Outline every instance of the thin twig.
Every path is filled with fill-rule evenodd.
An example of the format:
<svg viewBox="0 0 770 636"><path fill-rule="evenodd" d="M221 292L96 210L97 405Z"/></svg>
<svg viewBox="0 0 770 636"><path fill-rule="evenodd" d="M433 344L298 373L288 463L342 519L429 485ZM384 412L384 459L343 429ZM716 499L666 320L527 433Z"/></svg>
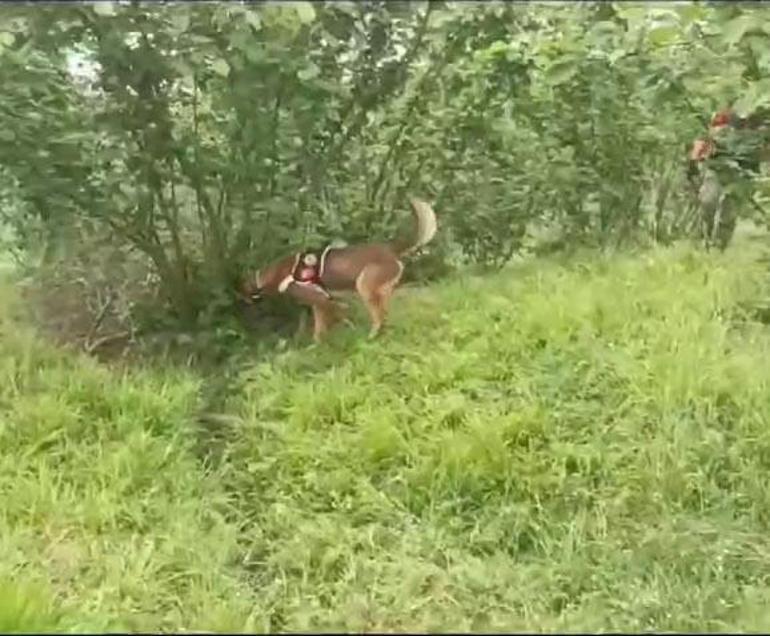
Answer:
<svg viewBox="0 0 770 636"><path fill-rule="evenodd" d="M107 344L124 339L127 339L131 337L131 331L124 331L114 334L106 335L98 339L84 348L86 353L91 354L96 350Z"/></svg>
<svg viewBox="0 0 770 636"><path fill-rule="evenodd" d="M116 294L111 291L99 311L86 337L84 347L88 351L90 351L92 340L101 326L110 308L112 307Z"/></svg>

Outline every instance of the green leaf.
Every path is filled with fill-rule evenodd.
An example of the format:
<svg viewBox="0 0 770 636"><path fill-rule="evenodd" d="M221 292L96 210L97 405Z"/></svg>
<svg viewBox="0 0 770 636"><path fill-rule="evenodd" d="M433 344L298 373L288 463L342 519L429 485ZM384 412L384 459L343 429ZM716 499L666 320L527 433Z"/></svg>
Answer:
<svg viewBox="0 0 770 636"><path fill-rule="evenodd" d="M180 7L171 17L171 22L174 28L177 33L182 33L188 30L190 23L190 15L187 11Z"/></svg>
<svg viewBox="0 0 770 636"><path fill-rule="evenodd" d="M130 185L124 182L121 182L118 187L120 191L126 198L131 199L135 197L136 193L135 189Z"/></svg>
<svg viewBox="0 0 770 636"><path fill-rule="evenodd" d="M750 15L744 14L731 20L724 25L722 32L722 41L729 46L737 44L744 36L755 24L755 20Z"/></svg>
<svg viewBox="0 0 770 636"><path fill-rule="evenodd" d="M707 15L705 7L701 3L681 5L676 6L675 10L684 24L688 24L694 21L704 19Z"/></svg>
<svg viewBox="0 0 770 636"><path fill-rule="evenodd" d="M311 22L315 19L316 15L315 10L313 6L310 2L298 2L294 4L295 11L296 9L298 15L301 22L306 24Z"/></svg>
<svg viewBox="0 0 770 636"><path fill-rule="evenodd" d="M187 61L180 59L170 60L170 65L181 75L186 78L190 78L193 77L194 73L193 69Z"/></svg>
<svg viewBox="0 0 770 636"><path fill-rule="evenodd" d="M558 61L546 70L546 76L549 82L554 85L558 85L566 82L573 78L577 71L577 66L572 59L566 59L568 60Z"/></svg>
<svg viewBox="0 0 770 636"><path fill-rule="evenodd" d="M770 102L770 80L764 79L750 84L745 92L734 106L736 113L740 116L746 116L755 111L758 107L765 106Z"/></svg>
<svg viewBox="0 0 770 636"><path fill-rule="evenodd" d="M356 16L357 3L350 1L340 1L334 3L331 7L352 16Z"/></svg>
<svg viewBox="0 0 770 636"><path fill-rule="evenodd" d="M211 65L212 70L221 76L226 77L230 74L230 66L225 60L221 59L216 59Z"/></svg>
<svg viewBox="0 0 770 636"><path fill-rule="evenodd" d="M671 25L666 25L653 28L648 33L648 38L651 43L657 46L668 46L678 39L680 32L678 27Z"/></svg>
<svg viewBox="0 0 770 636"><path fill-rule="evenodd" d="M314 63L310 62L306 67L297 71L297 76L299 80L306 81L312 79L319 76L321 71L319 67Z"/></svg>
<svg viewBox="0 0 770 636"><path fill-rule="evenodd" d="M507 42L501 40L497 40L492 43L485 51L491 56L499 55L504 54L509 50L510 46Z"/></svg>
<svg viewBox="0 0 770 636"><path fill-rule="evenodd" d="M759 54L755 51L754 52L759 70L766 74L770 72L770 51L766 51Z"/></svg>
<svg viewBox="0 0 770 636"><path fill-rule="evenodd" d="M114 3L110 2L96 2L93 6L93 10L97 15L106 17L115 15L116 11Z"/></svg>
<svg viewBox="0 0 770 636"><path fill-rule="evenodd" d="M254 64L261 64L265 62L268 58L266 53L263 47L256 43L250 46L245 50L245 54L248 61Z"/></svg>
<svg viewBox="0 0 770 636"><path fill-rule="evenodd" d="M255 31L259 31L262 26L261 19L258 13L251 10L247 10L244 15L246 21Z"/></svg>
<svg viewBox="0 0 770 636"><path fill-rule="evenodd" d="M16 135L12 130L8 129L0 129L0 140L7 142L12 142L16 139Z"/></svg>
<svg viewBox="0 0 770 636"><path fill-rule="evenodd" d="M649 7L645 5L639 5L622 2L616 2L612 5L616 14L621 18L627 20L632 27L643 23L647 16L649 11Z"/></svg>
<svg viewBox="0 0 770 636"><path fill-rule="evenodd" d="M756 107L758 101L758 97L753 87L748 90L735 102L733 107L737 115L741 117L744 117L751 113Z"/></svg>

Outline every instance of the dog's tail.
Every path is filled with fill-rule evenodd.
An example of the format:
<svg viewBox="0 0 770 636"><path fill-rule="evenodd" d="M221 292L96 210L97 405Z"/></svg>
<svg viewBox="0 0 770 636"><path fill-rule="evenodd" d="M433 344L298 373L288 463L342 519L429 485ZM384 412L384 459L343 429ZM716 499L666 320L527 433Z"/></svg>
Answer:
<svg viewBox="0 0 770 636"><path fill-rule="evenodd" d="M410 196L410 202L415 216L416 226L414 237L410 240L393 241L392 246L399 257L406 256L414 252L418 249L428 244L434 237L437 231L437 223L435 214L432 208L428 203Z"/></svg>

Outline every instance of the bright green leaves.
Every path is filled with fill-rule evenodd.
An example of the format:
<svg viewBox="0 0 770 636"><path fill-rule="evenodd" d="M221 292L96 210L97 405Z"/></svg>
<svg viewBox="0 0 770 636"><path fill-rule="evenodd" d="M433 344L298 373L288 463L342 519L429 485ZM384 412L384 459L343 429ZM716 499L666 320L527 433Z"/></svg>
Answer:
<svg viewBox="0 0 770 636"><path fill-rule="evenodd" d="M191 18L189 10L187 6L181 5L183 6L177 6L173 8L173 12L170 17L170 21L172 28L172 33L176 35L180 35L186 32L190 26Z"/></svg>
<svg viewBox="0 0 770 636"><path fill-rule="evenodd" d="M223 77L227 77L230 72L230 66L226 60L222 59L216 59L211 64L211 69L217 74Z"/></svg>
<svg viewBox="0 0 770 636"><path fill-rule="evenodd" d="M741 116L746 116L762 107L770 106L770 78L749 83L746 88L742 96L735 102L734 107L737 113Z"/></svg>
<svg viewBox="0 0 770 636"><path fill-rule="evenodd" d="M102 1L97 1L92 6L94 13L101 17L110 17L116 15L116 8L114 2Z"/></svg>
<svg viewBox="0 0 770 636"><path fill-rule="evenodd" d="M316 10L310 2L302 1L293 3L292 6L295 10L300 20L304 24L308 24L314 21L316 16Z"/></svg>
<svg viewBox="0 0 770 636"><path fill-rule="evenodd" d="M567 82L575 76L579 69L574 59L566 57L557 61L545 68L545 76L550 84L555 85L559 85Z"/></svg>
<svg viewBox="0 0 770 636"><path fill-rule="evenodd" d="M626 223L637 230L646 223L641 204L665 157L674 157L698 130L693 110L709 110L742 88L744 71L753 60L761 70L770 66L762 16L739 9L720 12L705 4L663 5L577 3L565 6L478 3L473 5L410 3L348 3L274 2L257 4L97 4L60 17L45 24L36 15L31 47L54 65L62 51L85 46L100 63L100 99L85 99L72 87L51 95L52 72L38 83L35 99L53 112L77 113L80 121L58 120L27 106L23 123L0 119L0 143L49 152L47 162L30 152L13 160L14 174L36 195L55 182L62 197L78 202L78 214L138 224L142 232L155 232L168 261L179 247L166 243L168 226L146 227L161 213L173 224L173 205L191 245L181 248L204 271L211 267L202 255L207 249L224 260L244 256L235 252L259 245L266 259L279 246L322 233L390 235L407 191L424 191L440 200L450 242L466 257L483 262L502 262L518 244L525 225L547 223L577 240L599 229L608 236ZM761 76L749 84L739 108L749 111L768 100ZM21 113L26 80L5 74ZM87 195L101 204L81 202L77 189L90 178L95 184ZM12 46L12 37L0 32L0 48ZM67 172L82 163L88 179ZM50 171L31 177L29 165ZM51 28L70 19L73 28ZM279 200L281 213L269 210Z"/></svg>
<svg viewBox="0 0 770 636"><path fill-rule="evenodd" d="M248 9L243 14L246 21L255 31L259 31L262 27L262 22L260 17L256 10Z"/></svg>
<svg viewBox="0 0 770 636"><path fill-rule="evenodd" d="M655 27L649 30L647 36L648 41L655 46L662 47L669 46L679 40L681 32L681 27L674 25L668 25L664 24Z"/></svg>
<svg viewBox="0 0 770 636"><path fill-rule="evenodd" d="M728 46L733 46L739 43L747 33L753 30L757 27L756 16L745 14L741 14L723 25L722 30L722 41Z"/></svg>
<svg viewBox="0 0 770 636"><path fill-rule="evenodd" d="M486 63L501 58L505 59L512 55L515 55L516 51L512 44L499 40L493 42L486 48L478 50L475 54L475 59L483 63Z"/></svg>
<svg viewBox="0 0 770 636"><path fill-rule="evenodd" d="M698 2L696 3L684 3L676 5L674 9L681 19L683 25L687 25L691 23L701 21L708 18L708 11L706 7L703 3Z"/></svg>
<svg viewBox="0 0 770 636"><path fill-rule="evenodd" d="M304 81L308 81L313 79L319 76L322 70L313 62L309 62L305 67L297 71L297 76L300 80Z"/></svg>
<svg viewBox="0 0 770 636"><path fill-rule="evenodd" d="M646 4L640 3L633 3L617 2L612 5L616 15L627 23L629 31L633 32L638 30L646 25L649 8Z"/></svg>
<svg viewBox="0 0 770 636"><path fill-rule="evenodd" d="M15 42L15 37L13 33L7 32L0 32L0 56L2 56L6 49L11 48Z"/></svg>

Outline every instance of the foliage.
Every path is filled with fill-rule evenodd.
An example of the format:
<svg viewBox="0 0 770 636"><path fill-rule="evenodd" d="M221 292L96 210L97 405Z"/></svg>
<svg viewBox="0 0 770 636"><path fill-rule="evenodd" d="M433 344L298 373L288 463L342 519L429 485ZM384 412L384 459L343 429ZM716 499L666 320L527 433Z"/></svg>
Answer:
<svg viewBox="0 0 770 636"><path fill-rule="evenodd" d="M294 246L341 238L348 241L389 237L398 231L408 192L434 198L442 222L435 254L498 267L530 244L533 231L546 228L567 243L627 243L646 235L663 242L684 232L683 148L701 129L700 117L735 96L741 111L751 111L767 102L767 19L762 11L744 7L689 4L665 7L594 3L557 6L491 2L474 5L436 2L159 4L102 2L91 5L5 6L0 41L2 192L14 202L4 212L28 247L42 235L57 243L64 228L85 241L108 230L112 249L132 248L132 257L149 260L175 313L187 322L207 321L231 304L234 281L245 271Z"/></svg>
<svg viewBox="0 0 770 636"><path fill-rule="evenodd" d="M364 343L361 328L336 331L331 346L292 352L278 339L268 360L227 318L233 284L243 271L301 244L391 237L401 230L407 192L433 199L441 221L439 240L406 274L419 280L435 278L466 262L493 268L547 246L630 246L641 241L667 243L687 233L691 220L683 170L686 146L704 129L709 113L732 102L741 114L755 114L768 105L768 13L738 4L520 3L382 2L159 4L99 3L0 7L0 245L12 244L53 314L79 323L75 299L87 318L72 328L94 345L98 326L167 328L189 354L206 350L214 360L238 342L226 365L194 371L169 364L125 370L53 348L28 326L30 311L6 282L0 285L0 598L0 631L553 631L767 630L769 348L764 272L748 239L722 256L662 245L642 253L540 258L479 278L465 270L429 289L405 289L393 309L391 338ZM173 322L149 314L165 298ZM192 339L179 325L208 327ZM274 327L262 314L263 334Z"/></svg>
<svg viewBox="0 0 770 636"><path fill-rule="evenodd" d="M0 580L15 581L1 590L0 624L49 631L425 631L765 631L767 626L768 498L770 339L742 302L767 294L765 270L753 263L755 249L744 241L736 252L715 256L672 247L632 256L578 257L567 265L539 258L498 276L459 278L407 296L394 309L392 338L361 345L360 333L338 332L333 346L285 353L262 365L248 359L218 392L201 405L198 386L211 378L170 370L107 370L88 359L51 350L11 314L12 296L0 303L0 447L13 450L0 455ZM35 599L38 581L50 588L38 603Z"/></svg>

